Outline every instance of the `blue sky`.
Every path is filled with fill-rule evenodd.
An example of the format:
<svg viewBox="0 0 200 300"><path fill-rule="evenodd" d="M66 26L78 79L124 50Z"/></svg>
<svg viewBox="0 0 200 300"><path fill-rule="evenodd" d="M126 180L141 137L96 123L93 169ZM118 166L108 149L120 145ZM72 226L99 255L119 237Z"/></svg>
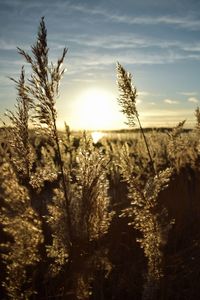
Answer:
<svg viewBox="0 0 200 300"><path fill-rule="evenodd" d="M183 119L187 119L187 127L194 125L194 111L200 101L200 40L199 36L200 24L200 1L170 0L166 1L158 0L126 0L122 1L116 0L99 1L95 0L48 1L10 0L0 0L0 111L2 115L6 108L13 109L16 97L16 92L13 84L7 76L18 78L21 67L24 63L23 58L19 56L16 50L17 46L29 51L31 46L35 41L40 18L44 15L48 33L48 39L50 51L50 60L55 62L62 52L63 47L67 46L68 52L65 63L67 71L62 81L60 95L57 104L59 114L58 123L60 127L64 120L74 129L90 127L120 128L124 127L123 119L117 104L116 72L115 67L117 60L131 73L138 91L138 109L144 126L173 126ZM93 120L88 121L93 113ZM96 119L103 120L95 123Z"/></svg>

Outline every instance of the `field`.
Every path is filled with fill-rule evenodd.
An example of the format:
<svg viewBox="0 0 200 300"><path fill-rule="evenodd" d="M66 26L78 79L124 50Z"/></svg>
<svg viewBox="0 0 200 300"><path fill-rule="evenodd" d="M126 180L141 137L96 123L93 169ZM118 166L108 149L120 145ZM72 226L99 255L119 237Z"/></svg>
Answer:
<svg viewBox="0 0 200 300"><path fill-rule="evenodd" d="M5 123L0 132L0 242L1 253L0 262L1 299L79 299L83 300L160 299L198 299L200 294L200 205L199 201L200 193L200 110L196 109L196 124L192 130L184 130L185 120L173 128L153 129L143 130L136 107L136 91L132 85L130 76L121 65L117 65L121 107L132 129L137 121L140 129L121 132L106 132L98 141L92 139L95 135L90 132L72 132L66 124L65 132L58 132L56 125L56 99L59 85L63 72L61 66L66 53L65 48L58 64L49 66L45 23L41 20L37 43L32 47L33 57L19 48L20 53L31 66L33 72L28 84L25 78L25 72L23 67L18 81L14 79L18 94L15 112L7 111L9 126Z"/></svg>
<svg viewBox="0 0 200 300"><path fill-rule="evenodd" d="M23 172L19 158L11 157L8 146L1 142L1 218L2 266L1 279L3 283L2 294L7 295L12 299L76 299L191 299L195 299L199 293L199 208L199 166L198 132L181 133L174 139L173 132L160 133L154 132L147 134L157 168L157 176L152 175L142 137L138 132L128 139L121 134L121 140L114 137L104 138L94 145L89 137L75 138L68 131L60 136L68 196L70 200L70 212L73 243L69 239L69 233L65 201L55 149L45 137L30 135L31 145L34 156L31 171L31 183ZM35 290L37 295L32 294Z"/></svg>

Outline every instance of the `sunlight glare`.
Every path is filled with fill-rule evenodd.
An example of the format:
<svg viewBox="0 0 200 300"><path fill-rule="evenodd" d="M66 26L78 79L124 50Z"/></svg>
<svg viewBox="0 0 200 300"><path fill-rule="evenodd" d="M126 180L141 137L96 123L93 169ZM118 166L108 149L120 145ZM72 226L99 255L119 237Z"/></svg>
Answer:
<svg viewBox="0 0 200 300"><path fill-rule="evenodd" d="M116 105L116 98L114 94L106 90L98 88L91 88L84 91L78 96L76 104L76 110L78 119L79 127L85 129L94 130L98 130L109 129L113 127L113 121L118 111L118 107Z"/></svg>
<svg viewBox="0 0 200 300"><path fill-rule="evenodd" d="M102 132L96 131L95 131L91 133L92 138L95 145L102 137L103 137L107 134Z"/></svg>

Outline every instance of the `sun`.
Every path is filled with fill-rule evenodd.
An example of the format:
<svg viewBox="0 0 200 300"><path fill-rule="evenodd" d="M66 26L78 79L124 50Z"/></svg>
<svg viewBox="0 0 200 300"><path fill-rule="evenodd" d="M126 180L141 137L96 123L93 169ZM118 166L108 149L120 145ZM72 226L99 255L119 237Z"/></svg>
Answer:
<svg viewBox="0 0 200 300"><path fill-rule="evenodd" d="M99 130L112 129L115 124L118 112L119 112L119 108L116 103L116 98L114 93L102 88L94 88L94 87L83 91L78 95L76 103L76 112L78 127L82 129L91 130Z"/></svg>

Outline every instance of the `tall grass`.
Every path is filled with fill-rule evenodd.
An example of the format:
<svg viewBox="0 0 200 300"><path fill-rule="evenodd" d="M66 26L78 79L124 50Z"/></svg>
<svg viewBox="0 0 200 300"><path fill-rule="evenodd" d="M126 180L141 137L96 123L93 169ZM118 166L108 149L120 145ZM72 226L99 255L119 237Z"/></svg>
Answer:
<svg viewBox="0 0 200 300"><path fill-rule="evenodd" d="M42 17L39 27L36 41L29 53L17 48L31 68L31 75L27 79L23 67L19 80L12 79L16 85L17 93L17 103L14 111L6 111L11 126L4 125L0 150L0 240L1 256L0 263L2 271L0 275L2 299L100 299L197 299L200 293L198 281L199 277L198 269L200 248L199 215L199 191L198 183L200 179L199 164L200 159L199 144L199 107L195 112L197 123L194 130L186 134L183 127L185 120L166 133L145 133L140 121L136 105L137 90L132 83L131 75L118 63L117 68L117 78L119 90L119 102L131 128L137 120L142 136L130 133L128 139L114 140L104 138L98 144L94 144L89 133L83 132L79 137L75 136L65 123L65 132L60 133L57 128L57 114L56 103L59 93L59 85L64 72L62 66L67 52L65 48L56 64L49 63L49 53L45 23ZM191 260L186 261L186 255L191 254ZM188 287L183 288L186 282Z"/></svg>
<svg viewBox="0 0 200 300"><path fill-rule="evenodd" d="M120 95L118 101L119 103L122 107L122 112L127 116L128 124L132 127L136 126L135 125L135 119L136 119L139 125L140 130L142 134L145 144L152 168L152 169L155 174L155 168L153 160L151 155L149 146L140 120L138 111L136 107L137 90L135 86L133 86L132 82L132 78L131 74L126 71L121 64L117 63L117 81Z"/></svg>

